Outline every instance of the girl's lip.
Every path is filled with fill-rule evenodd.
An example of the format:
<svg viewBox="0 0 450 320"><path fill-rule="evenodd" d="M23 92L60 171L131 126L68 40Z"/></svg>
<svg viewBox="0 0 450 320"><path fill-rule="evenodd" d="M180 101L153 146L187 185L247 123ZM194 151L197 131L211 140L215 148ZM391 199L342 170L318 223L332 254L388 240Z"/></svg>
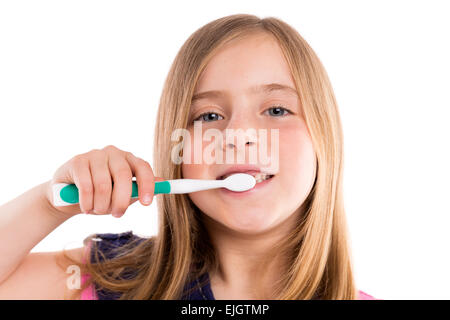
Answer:
<svg viewBox="0 0 450 320"><path fill-rule="evenodd" d="M249 196L255 193L269 185L272 180L275 179L275 175L271 178L263 181L259 183L256 183L255 187L249 190L241 192L237 192L229 190L225 188L221 188L217 190L227 196L235 197L236 198L240 198L244 197Z"/></svg>

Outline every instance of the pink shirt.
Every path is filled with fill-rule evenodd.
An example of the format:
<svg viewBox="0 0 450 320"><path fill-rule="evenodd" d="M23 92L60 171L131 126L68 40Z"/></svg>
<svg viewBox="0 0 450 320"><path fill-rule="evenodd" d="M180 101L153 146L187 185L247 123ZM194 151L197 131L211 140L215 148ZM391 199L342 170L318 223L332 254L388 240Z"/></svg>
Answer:
<svg viewBox="0 0 450 320"><path fill-rule="evenodd" d="M80 300L97 300L98 298L95 292L95 287L94 289L93 283L86 288L82 291ZM379 300L372 296L362 291L359 291L359 300ZM88 246L86 246L85 254L83 258L83 263L85 263L89 253L91 245L90 241ZM86 282L89 279L90 275L88 274L82 274L81 282L82 284Z"/></svg>
<svg viewBox="0 0 450 320"><path fill-rule="evenodd" d="M82 291L80 299L83 300L96 300L98 299L93 284L91 284ZM84 257L83 255L82 262L86 264L86 258L89 257L90 249L91 245L91 241L89 241L89 243L85 248ZM82 274L81 279L81 284L84 284L90 278L90 274Z"/></svg>

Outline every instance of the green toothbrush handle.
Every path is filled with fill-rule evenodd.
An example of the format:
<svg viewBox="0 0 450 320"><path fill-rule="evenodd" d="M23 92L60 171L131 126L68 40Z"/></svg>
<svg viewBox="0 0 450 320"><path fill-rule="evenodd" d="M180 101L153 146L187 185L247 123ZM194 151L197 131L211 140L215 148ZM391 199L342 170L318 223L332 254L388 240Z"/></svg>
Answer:
<svg viewBox="0 0 450 320"><path fill-rule="evenodd" d="M78 189L75 184L68 184L61 183L53 185L53 197L55 206L64 206L79 203L79 194ZM162 181L160 182L155 182L154 194L166 194L170 193L171 187L169 181ZM132 191L131 198L138 198L138 191L137 182L133 180L132 185ZM114 185L114 183L111 184Z"/></svg>

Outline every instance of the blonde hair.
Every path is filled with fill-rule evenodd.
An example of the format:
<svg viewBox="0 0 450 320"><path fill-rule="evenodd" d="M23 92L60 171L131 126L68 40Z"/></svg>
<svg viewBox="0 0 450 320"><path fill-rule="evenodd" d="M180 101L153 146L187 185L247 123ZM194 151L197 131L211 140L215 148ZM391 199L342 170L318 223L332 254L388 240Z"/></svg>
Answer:
<svg viewBox="0 0 450 320"><path fill-rule="evenodd" d="M191 101L199 77L210 59L224 45L235 39L262 32L272 36L278 43L290 68L301 102L305 120L311 137L317 158L316 178L312 190L303 204L303 214L291 234L273 248L273 253L288 260L287 271L278 282L277 292L273 292L269 299L357 299L357 291L354 280L343 201L342 184L343 160L343 135L336 100L325 69L316 54L295 29L279 19L272 17L261 19L253 15L235 14L215 20L205 25L192 34L182 46L173 63L165 82L159 106L155 131L153 168L155 175L167 179L182 178L181 165L174 164L170 157L172 149L177 142L171 140L171 133L178 128L186 128ZM157 199L159 227L157 236L146 239L135 246L118 247L118 258L100 261L94 245L92 249L97 258L95 263L88 260L82 267L83 272L89 273L91 278L82 288L94 282L102 288L121 293L121 299L181 299L185 285L207 271L218 269L218 260L201 217L200 211L186 194L159 195ZM118 279L118 275L130 268L136 271L136 277L127 280ZM271 254L270 260L278 258Z"/></svg>

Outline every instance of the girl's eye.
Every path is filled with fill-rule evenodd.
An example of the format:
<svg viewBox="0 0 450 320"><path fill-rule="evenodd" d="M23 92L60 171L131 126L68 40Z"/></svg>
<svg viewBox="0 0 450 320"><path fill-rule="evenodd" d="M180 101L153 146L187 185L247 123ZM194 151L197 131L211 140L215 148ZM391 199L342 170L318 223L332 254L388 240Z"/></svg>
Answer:
<svg viewBox="0 0 450 320"><path fill-rule="evenodd" d="M290 111L280 106L275 106L273 107L268 109L265 111L269 111L269 115L276 117L284 116L286 114L290 113Z"/></svg>
<svg viewBox="0 0 450 320"><path fill-rule="evenodd" d="M206 122L213 122L211 121L220 120L224 118L218 114L214 112L206 112L202 114L195 119L194 120L194 121L198 121L199 119Z"/></svg>

